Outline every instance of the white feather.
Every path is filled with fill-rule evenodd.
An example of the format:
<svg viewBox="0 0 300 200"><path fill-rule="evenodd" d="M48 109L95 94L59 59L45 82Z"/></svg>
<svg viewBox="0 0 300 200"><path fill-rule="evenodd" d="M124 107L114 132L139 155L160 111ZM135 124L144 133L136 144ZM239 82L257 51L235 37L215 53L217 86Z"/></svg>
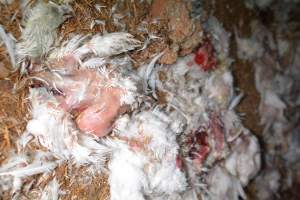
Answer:
<svg viewBox="0 0 300 200"><path fill-rule="evenodd" d="M154 56L151 61L148 65L145 65L140 68L138 74L139 72L140 77L143 78L144 82L144 91L147 92L148 85L151 85L150 86L153 91L155 91L155 82L154 84L152 83L156 80L155 79L151 80L151 74L153 73L155 66L155 65L158 60L164 53L165 52L162 52L157 55ZM153 84L148 84L150 83L149 82L151 83Z"/></svg>
<svg viewBox="0 0 300 200"><path fill-rule="evenodd" d="M230 173L238 178L243 186L246 186L251 179L257 174L260 169L261 165L260 152L260 148L257 139L253 136L248 133L243 133L241 136L234 141L233 150L232 154L225 160L225 167Z"/></svg>
<svg viewBox="0 0 300 200"><path fill-rule="evenodd" d="M127 146L121 143L115 142L118 144L118 148L113 152L113 156L109 164L110 175L109 178L110 188L111 200L132 199L139 200L144 200L144 191L148 191L148 183L146 175L143 169L147 161L146 157L138 153L135 153L129 150Z"/></svg>
<svg viewBox="0 0 300 200"><path fill-rule="evenodd" d="M93 36L93 37L88 43L77 50L79 52L91 52L100 57L105 57L115 55L129 51L134 49L139 46L140 42L137 40L133 38L133 36L127 33L121 32L117 32L115 33L111 33L103 35L103 36L99 35Z"/></svg>
<svg viewBox="0 0 300 200"><path fill-rule="evenodd" d="M231 34L225 30L220 22L216 17L212 16L211 15L207 21L207 27L208 31L212 34L213 37L212 38L213 45L217 52L218 52L217 56L222 59L226 58L227 59L228 59L229 51L229 41Z"/></svg>
<svg viewBox="0 0 300 200"><path fill-rule="evenodd" d="M57 165L56 163L51 162L49 163L36 163L30 164L25 167L22 168L0 173L0 176L7 176L9 175L20 178L34 175L38 174L52 171Z"/></svg>
<svg viewBox="0 0 300 200"><path fill-rule="evenodd" d="M49 59L60 59L68 55L74 55L75 58L80 59L83 55L84 53L76 51L83 43L89 36L90 35L83 36L79 35L75 35L69 40L65 41L62 43L60 48L57 48L52 51L49 56Z"/></svg>
<svg viewBox="0 0 300 200"><path fill-rule="evenodd" d="M215 166L213 170L209 173L208 181L209 193L210 198L208 199L217 200L221 199L228 200L238 200L239 198L246 199L246 196L240 183L235 177L230 175L227 171L219 166Z"/></svg>
<svg viewBox="0 0 300 200"><path fill-rule="evenodd" d="M185 175L176 167L176 158L178 154L178 147L175 133L169 128L171 120L165 115L157 110L153 111L150 110L135 114L131 119L126 115L116 122L116 129L114 133L124 137L128 137L129 140L140 140L142 147L137 147L138 149L134 150L129 146L123 143L116 143L120 146L113 152L113 159L110 164L110 169L112 177L110 180L112 199L126 199L131 198L144 199L145 195L150 196L154 194L161 195L166 194L170 195L176 192L184 191L187 185ZM132 177L127 177L128 171L135 175ZM127 170L126 179L124 175L120 175ZM119 174L119 178L114 176L115 172ZM119 166L124 166L126 167L120 168L114 163L118 163ZM145 143L142 142L148 138L149 142ZM129 189L131 185L132 183L133 187ZM132 196L130 196L130 190Z"/></svg>
<svg viewBox="0 0 300 200"><path fill-rule="evenodd" d="M106 63L105 59L101 58L91 58L82 63L82 67L87 68L98 68L102 66Z"/></svg>
<svg viewBox="0 0 300 200"><path fill-rule="evenodd" d="M58 200L59 198L60 189L59 188L59 184L56 178L55 178L47 184L43 191L41 195L41 199L44 200Z"/></svg>

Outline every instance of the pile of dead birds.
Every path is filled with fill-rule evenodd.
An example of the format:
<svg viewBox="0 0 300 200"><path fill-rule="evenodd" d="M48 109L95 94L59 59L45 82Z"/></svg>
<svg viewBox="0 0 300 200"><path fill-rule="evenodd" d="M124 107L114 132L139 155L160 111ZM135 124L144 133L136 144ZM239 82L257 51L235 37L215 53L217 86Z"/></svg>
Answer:
<svg viewBox="0 0 300 200"><path fill-rule="evenodd" d="M260 5L257 1L248 1L262 9L267 9L274 14L274 18L270 24L265 24L254 19L251 24L252 34L250 38L242 38L237 34L236 40L238 45L239 58L252 61L255 69L255 85L261 97L259 111L261 123L264 127L262 134L262 142L264 145L264 153L263 155L264 165L259 175L255 178L254 183L255 198L260 199L274 199L278 198L291 199L299 199L299 194L298 190L300 181L298 169L300 162L299 112L299 108L300 98L299 94L300 76L300 67L299 63L300 59L299 27L300 23L294 16L300 9L299 1L262 1Z"/></svg>
<svg viewBox="0 0 300 200"><path fill-rule="evenodd" d="M74 11L67 3L37 1L23 8L24 25L20 39L16 41L4 28L0 27L0 36L10 57L11 64L22 76L28 82L31 119L27 123L26 129L16 141L16 148L0 166L0 195L9 192L12 198L19 199L23 198L25 187L28 192L33 188L29 180L41 175L47 177L39 180L39 188L35 190L35 198L44 199L58 199L69 193L67 188L61 188L57 172L61 166L84 168L85 177L80 181L71 171L68 177L72 183L79 181L85 186L89 186L96 175L108 176L111 200L134 199L235 199L246 198L243 188L258 174L261 166L260 146L257 139L243 124L235 109L243 95L236 92L230 68L232 60L229 56L229 35L215 17L209 17L203 25L195 19L190 25L175 19L174 13L167 9L158 13L159 8L152 10L152 15L158 17L150 23L159 24L159 18L168 17L172 33L169 37L173 43L152 55L148 62L136 63L132 57L145 53L152 40L161 39L144 26L138 28L149 35L144 41L134 36L121 24L124 16L111 12L116 24L122 29L116 32L106 32L95 34L72 34L67 38L60 38L56 31L63 22L69 19ZM292 185L299 162L299 134L299 112L285 112L299 108L299 75L299 45L293 45L293 59L285 59L292 49L287 41L281 39L284 28L280 29L275 37L261 24L253 23L253 35L251 39L237 38L240 50L240 58L253 59L256 71L256 86L262 98L259 108L262 122L265 126L263 133L268 153L264 154L263 158L267 166L254 181L260 198L269 199L280 189ZM290 174L283 179L274 162L281 159L286 160L281 168ZM163 1L173 6L176 12L182 14L181 19L188 16L182 5L177 6L170 1ZM182 27L193 30L187 33L178 31ZM289 141L284 152L279 147L284 148L284 139ZM94 6L100 10L102 6L98 4Z"/></svg>

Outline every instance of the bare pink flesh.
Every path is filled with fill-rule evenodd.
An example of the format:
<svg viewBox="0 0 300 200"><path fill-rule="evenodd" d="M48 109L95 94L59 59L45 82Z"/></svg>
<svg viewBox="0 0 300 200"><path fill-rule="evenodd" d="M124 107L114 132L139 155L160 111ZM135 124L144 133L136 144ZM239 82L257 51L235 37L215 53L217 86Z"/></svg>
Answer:
<svg viewBox="0 0 300 200"><path fill-rule="evenodd" d="M50 73L40 73L37 75L52 85L52 87L58 88L64 95L57 95L56 97L59 102L61 108L70 112L74 110L78 111L79 114L75 121L79 129L85 133L89 134L93 134L99 137L102 137L109 134L114 121L119 114L121 108L121 104L120 100L121 96L125 91L123 89L116 87L107 87L104 85L110 82L110 77L108 78L101 75L95 70L89 69L78 69L78 64L74 57L70 56L66 56L59 60L55 60L51 61L53 71L54 70L63 70L68 72L68 76L64 76L63 79L57 77Z"/></svg>
<svg viewBox="0 0 300 200"><path fill-rule="evenodd" d="M93 134L102 137L106 135L110 132L114 119L118 116L121 105L120 101L121 89L115 88L108 89L103 89L101 92L101 97L97 98L96 102L88 107L83 111L80 114L76 120L79 129L86 133Z"/></svg>

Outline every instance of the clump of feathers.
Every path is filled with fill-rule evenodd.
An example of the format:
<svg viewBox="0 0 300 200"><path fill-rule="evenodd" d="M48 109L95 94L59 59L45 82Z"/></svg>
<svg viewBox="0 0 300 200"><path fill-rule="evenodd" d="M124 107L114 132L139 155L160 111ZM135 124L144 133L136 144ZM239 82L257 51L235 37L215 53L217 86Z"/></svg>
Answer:
<svg viewBox="0 0 300 200"><path fill-rule="evenodd" d="M25 27L22 31L20 42L17 43L16 50L18 58L18 62L23 61L26 57L33 58L38 58L48 53L51 47L55 41L57 36L56 30L62 22L64 22L67 17L66 13L67 14L71 12L71 7L64 5L58 5L50 1L46 3L42 1L38 1L32 9L28 8L29 9L25 17L24 22Z"/></svg>
<svg viewBox="0 0 300 200"><path fill-rule="evenodd" d="M288 11L284 17L275 7L283 6L289 10L292 4L287 4L280 2L274 4L274 15L279 18L281 22L276 26L276 30L272 32L264 25L256 21L252 23L252 34L250 38L241 38L237 37L238 48L250 54L244 54L243 59L248 59L252 61L255 69L255 82L257 91L260 93L261 98L259 107L259 111L261 123L264 127L262 137L265 148L265 152L263 158L266 167L262 171L260 175L254 179L257 191L257 197L264 199L269 199L276 198L278 192L290 188L293 181L298 181L298 176L294 171L299 165L300 158L298 153L300 140L295 133L299 128L297 121L299 121L299 110L297 106L299 103L299 63L300 54L299 39L291 42L283 36L288 30L285 22L288 16ZM286 171L285 176L282 176L278 166L274 165L274 160L280 160L279 165ZM289 150L293 149L293 153ZM251 51L248 51L249 47Z"/></svg>

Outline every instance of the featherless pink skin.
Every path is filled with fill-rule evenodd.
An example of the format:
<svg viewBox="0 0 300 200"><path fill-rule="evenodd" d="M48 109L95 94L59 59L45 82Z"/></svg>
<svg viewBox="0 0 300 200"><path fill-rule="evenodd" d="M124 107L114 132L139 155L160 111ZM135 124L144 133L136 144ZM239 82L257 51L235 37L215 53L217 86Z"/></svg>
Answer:
<svg viewBox="0 0 300 200"><path fill-rule="evenodd" d="M85 133L93 134L99 137L107 136L111 130L112 125L115 119L119 114L121 107L120 97L126 92L124 90L116 87L107 87L103 86L105 80L100 75L90 71L91 70L87 70L82 73L87 75L86 79L78 82L90 81L87 87L84 96L80 99L78 99L78 88L73 88L74 90L68 92L66 87L65 90L67 94L65 97L66 101L71 109L76 109L80 111L76 121L78 128ZM79 71L78 78L82 77Z"/></svg>
<svg viewBox="0 0 300 200"><path fill-rule="evenodd" d="M74 110L78 111L79 114L75 121L78 127L83 133L95 135L99 137L103 137L110 133L113 123L119 114L122 107L120 100L121 96L124 91L119 88L104 88L100 90L101 95L100 95L94 99L88 99L91 94L87 94L86 99L78 103L78 105L74 104L70 105L67 100L71 98L73 93L69 93L66 91L67 95L65 97L61 96L56 96L60 103L61 108L70 112Z"/></svg>
<svg viewBox="0 0 300 200"><path fill-rule="evenodd" d="M101 137L105 136L110 133L113 123L115 119L119 114L121 106L120 98L123 92L120 88L108 88L101 91L101 97L97 99L95 103L89 106L84 110L80 113L76 120L79 129L85 133L92 134L97 135L95 136Z"/></svg>
<svg viewBox="0 0 300 200"><path fill-rule="evenodd" d="M42 79L49 84L53 88L55 88L56 98L60 103L60 107L67 112L77 111L79 114L75 121L78 127L83 133L97 135L95 136L102 137L110 133L114 121L117 117L122 109L121 100L120 102L121 97L126 91L117 87L110 87L104 86L110 82L110 77L104 77L95 70L91 69L78 69L79 64L72 55L68 55L59 60L54 60L50 61L52 70L55 70L59 73L67 73L67 76L60 78L52 73L44 72L39 73L35 76Z"/></svg>
<svg viewBox="0 0 300 200"><path fill-rule="evenodd" d="M124 92L121 88L103 88L96 90L94 85L92 83L89 89L81 101L72 100L73 98L76 99L75 95L78 95L72 91L71 92L65 89L65 97L59 96L58 97L62 103L60 104L67 107L69 111L77 110L79 114L75 121L79 129L85 133L95 135L99 137L107 136L111 130L112 125L114 121L118 116L121 109L121 104L120 100L121 96ZM95 92L99 93L101 95L95 95Z"/></svg>

